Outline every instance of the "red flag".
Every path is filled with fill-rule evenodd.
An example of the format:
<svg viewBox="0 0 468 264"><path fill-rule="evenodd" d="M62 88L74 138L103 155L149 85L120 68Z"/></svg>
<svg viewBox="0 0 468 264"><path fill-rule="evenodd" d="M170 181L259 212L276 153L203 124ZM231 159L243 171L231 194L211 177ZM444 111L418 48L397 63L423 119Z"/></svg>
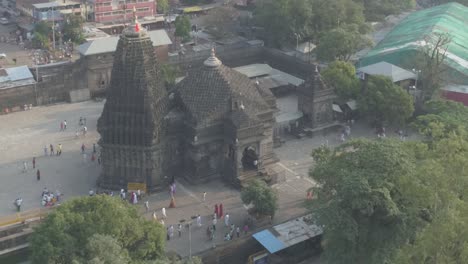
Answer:
<svg viewBox="0 0 468 264"><path fill-rule="evenodd" d="M139 25L137 22L135 25L135 31L138 32L139 32L140 28L139 29Z"/></svg>

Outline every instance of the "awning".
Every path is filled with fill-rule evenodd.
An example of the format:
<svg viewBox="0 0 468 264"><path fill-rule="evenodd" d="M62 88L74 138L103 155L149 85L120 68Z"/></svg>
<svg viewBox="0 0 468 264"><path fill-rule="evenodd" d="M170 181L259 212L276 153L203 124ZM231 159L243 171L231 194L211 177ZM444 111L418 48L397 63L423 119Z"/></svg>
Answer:
<svg viewBox="0 0 468 264"><path fill-rule="evenodd" d="M332 104L332 107L333 111L341 113L343 112L340 107L340 106L336 104Z"/></svg>
<svg viewBox="0 0 468 264"><path fill-rule="evenodd" d="M349 108L354 111L355 110L357 109L357 104L355 100L351 100L346 103Z"/></svg>
<svg viewBox="0 0 468 264"><path fill-rule="evenodd" d="M269 251L269 253L274 253L283 249L287 247L286 246L283 242L279 240L268 230L264 230L262 231L257 233L252 236L263 246L263 247Z"/></svg>

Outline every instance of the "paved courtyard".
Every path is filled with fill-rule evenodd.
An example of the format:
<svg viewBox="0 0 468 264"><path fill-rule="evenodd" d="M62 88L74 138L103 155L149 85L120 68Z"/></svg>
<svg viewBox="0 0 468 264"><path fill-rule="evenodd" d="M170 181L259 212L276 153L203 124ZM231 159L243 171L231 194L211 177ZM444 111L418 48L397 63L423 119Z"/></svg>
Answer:
<svg viewBox="0 0 468 264"><path fill-rule="evenodd" d="M96 161L91 163L92 144L98 141L99 136L96 130L96 122L102 110L103 102L88 101L83 103L54 105L0 116L0 181L0 217L16 213L12 201L20 195L23 199L23 209L27 210L40 208L40 196L44 186L53 191L59 190L65 195L65 199L88 194L89 189L94 189L100 169ZM211 222L215 204L223 202L224 212L230 213L233 224L243 226L248 216L240 198L240 192L221 181L215 181L202 185L190 185L181 180L177 180L176 208L166 210L168 217L165 221L166 226L174 225L175 229L181 220L189 221L191 217L201 214L203 225L200 229L194 225L191 234L191 246L188 237L188 229L183 229L181 239L177 235L167 243L167 249L188 257L191 248L193 254L206 250L217 244L224 243L223 236L227 230L220 219L214 242L208 240L206 233L207 224ZM340 143L337 132L311 138L296 139L290 138L279 148L275 149L285 173L273 187L279 195L279 209L274 219L274 223L280 223L307 212L303 206L307 188L313 187L313 182L308 176L309 169L313 162L310 156L311 151L322 144L336 145ZM153 210L161 217L161 208L169 206L170 198L168 192L161 192L144 198L137 206L150 220ZM352 127L351 137L375 137L371 128L364 124L358 123ZM63 144L63 154L59 156L44 156L43 147L50 144ZM88 133L86 137L81 135L76 139L75 132L78 128L78 121L81 116L87 119ZM41 181L36 181L36 171L32 169L32 157L36 157L36 166L41 172ZM83 143L87 146L88 159L83 161L80 148ZM68 126L65 132L60 131L60 123L67 119ZM143 203L145 200L149 200L150 212L144 213ZM22 172L24 160L28 162L28 172ZM207 191L207 199L203 203L202 194Z"/></svg>

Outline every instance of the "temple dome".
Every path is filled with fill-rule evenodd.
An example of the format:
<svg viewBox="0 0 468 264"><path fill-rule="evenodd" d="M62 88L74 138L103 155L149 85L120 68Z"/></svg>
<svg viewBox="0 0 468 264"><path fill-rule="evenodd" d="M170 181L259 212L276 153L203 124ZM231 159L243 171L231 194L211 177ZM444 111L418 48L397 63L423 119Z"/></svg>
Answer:
<svg viewBox="0 0 468 264"><path fill-rule="evenodd" d="M259 113L271 111L270 107L259 92L253 81L246 76L226 66L217 58L213 49L209 58L199 67L189 72L187 77L182 80L177 86L176 91L183 105L191 115L197 122L207 122L232 116L232 112L239 111L243 112L242 116L250 116L249 120L254 120Z"/></svg>

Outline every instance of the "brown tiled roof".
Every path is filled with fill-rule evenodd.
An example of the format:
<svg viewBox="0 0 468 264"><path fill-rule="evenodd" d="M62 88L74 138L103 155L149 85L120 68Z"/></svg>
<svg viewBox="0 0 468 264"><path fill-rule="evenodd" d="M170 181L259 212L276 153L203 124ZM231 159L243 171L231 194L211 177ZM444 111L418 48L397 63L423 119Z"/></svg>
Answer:
<svg viewBox="0 0 468 264"><path fill-rule="evenodd" d="M237 102L239 112L243 112L243 114L232 114L237 123L245 123L247 117L251 120L256 119L256 114L270 110L270 108L259 92L254 83L247 77L230 68L212 61L208 60L209 64L190 71L188 76L178 83L177 92L184 106L190 113L197 122L207 122L227 117L231 110L231 103Z"/></svg>

